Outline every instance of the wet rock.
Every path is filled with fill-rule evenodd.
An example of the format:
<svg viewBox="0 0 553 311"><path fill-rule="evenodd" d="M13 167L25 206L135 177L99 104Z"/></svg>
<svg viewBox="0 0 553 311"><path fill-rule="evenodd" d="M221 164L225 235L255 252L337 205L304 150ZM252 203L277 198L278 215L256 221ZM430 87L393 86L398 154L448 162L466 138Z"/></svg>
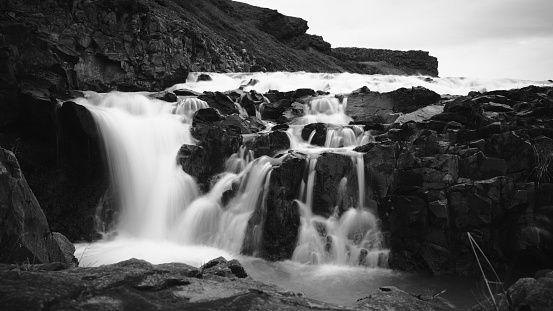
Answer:
<svg viewBox="0 0 553 311"><path fill-rule="evenodd" d="M248 115L252 116L256 116L257 114L257 110L259 109L259 105L260 105L265 102L265 98L260 94L252 90L252 91L244 93L240 98L239 101L240 105L247 111Z"/></svg>
<svg viewBox="0 0 553 311"><path fill-rule="evenodd" d="M264 119L276 120L280 118L286 109L292 106L292 102L290 99L284 98L273 102L267 103L264 104L261 109L261 117Z"/></svg>
<svg viewBox="0 0 553 311"><path fill-rule="evenodd" d="M207 81L212 81L211 75L210 77L208 74L202 73L197 76L196 82Z"/></svg>
<svg viewBox="0 0 553 311"><path fill-rule="evenodd" d="M264 133L259 135L254 138L250 145L249 149L254 152L255 157L260 157L265 155L273 157L279 152L287 150L290 148L290 141L288 136L286 132L281 130L276 130L268 133Z"/></svg>
<svg viewBox="0 0 553 311"><path fill-rule="evenodd" d="M468 178L474 180L478 180L487 179L495 177L502 176L506 175L507 171L507 165L505 160L497 158L491 157L487 157L481 152L477 152L477 153L467 157L460 159L459 177Z"/></svg>
<svg viewBox="0 0 553 311"><path fill-rule="evenodd" d="M186 145L182 145L178 152L177 157L177 163L181 165L183 170L188 174L194 177L199 183L203 184L207 182L210 176L209 174L211 170L210 156L206 152L204 148L200 146L192 145L188 145L184 144Z"/></svg>
<svg viewBox="0 0 553 311"><path fill-rule="evenodd" d="M173 91L174 94L178 96L199 96L203 94L192 90L186 89L177 89Z"/></svg>
<svg viewBox="0 0 553 311"><path fill-rule="evenodd" d="M224 126L231 125L236 127L240 129L242 134L247 134L256 133L264 129L265 126L260 120L253 116L244 117L238 114L234 114L232 115L226 116L224 120L220 124Z"/></svg>
<svg viewBox="0 0 553 311"><path fill-rule="evenodd" d="M74 247L60 234L54 235L50 230L47 220L34 195L30 189L14 154L0 147L0 229L0 263L21 263L26 262L27 264L56 262L69 263L73 262Z"/></svg>
<svg viewBox="0 0 553 311"><path fill-rule="evenodd" d="M320 146L324 146L325 144L327 133L328 125L324 123L313 123L307 125L303 127L301 134L302 138L307 142L311 139L311 144Z"/></svg>
<svg viewBox="0 0 553 311"><path fill-rule="evenodd" d="M356 201L358 189L357 186L357 179L354 166L351 157L342 154L330 153L323 153L317 158L317 162L315 168L315 180L313 188L313 203L312 210L314 214L328 217L334 213L334 209L338 204L340 195L338 191L342 178L347 178L348 183L347 188L349 191L347 196ZM344 206L342 211L351 206ZM346 202L351 200L345 199Z"/></svg>
<svg viewBox="0 0 553 311"><path fill-rule="evenodd" d="M304 176L304 171L307 164L307 157L299 153L288 154L280 166L274 168L271 174L270 185L267 200L267 211L266 220L263 229L263 252L260 257L272 260L283 260L291 258L297 242L300 223L300 215L299 208L295 201L299 187Z"/></svg>
<svg viewBox="0 0 553 311"><path fill-rule="evenodd" d="M149 95L149 97L157 99L168 102L177 102L178 100L177 96L175 93L168 91L162 91L160 92L154 93Z"/></svg>
<svg viewBox="0 0 553 311"><path fill-rule="evenodd" d="M225 118L217 109L213 108L204 108L198 110L194 113L193 120L193 126L200 123L205 123L216 122L225 120Z"/></svg>
<svg viewBox="0 0 553 311"><path fill-rule="evenodd" d="M234 113L240 113L236 107L234 102L228 96L223 93L219 92L204 92L203 95L198 96L198 99L205 101L209 106L218 110L221 114L226 115L230 115Z"/></svg>

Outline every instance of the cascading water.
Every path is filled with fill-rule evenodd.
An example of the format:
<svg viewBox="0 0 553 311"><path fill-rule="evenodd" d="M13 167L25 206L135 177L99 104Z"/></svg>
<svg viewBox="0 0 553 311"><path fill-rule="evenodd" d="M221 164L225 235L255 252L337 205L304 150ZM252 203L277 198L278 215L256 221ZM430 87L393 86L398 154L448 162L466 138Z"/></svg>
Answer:
<svg viewBox="0 0 553 311"><path fill-rule="evenodd" d="M135 257L158 263L177 261L198 265L218 256L238 257L245 240L250 239L254 256L263 244L263 227L273 167L282 163L286 156L276 159L265 157L255 159L252 152L244 148L226 162L226 172L219 175L208 193L201 194L195 181L176 164L175 157L181 145L195 143L190 134L190 123L195 111L207 107L207 103L194 97L182 97L174 104L152 99L145 93L117 93L101 94L86 92L87 97L74 100L91 112L99 128L119 202L119 213L114 227L104 226L117 231L118 235L90 244L78 244L76 255L84 266L107 264ZM389 281L393 276L389 270L351 268L355 266L385 267L387 255L371 198L366 196L365 162L370 160L353 151L354 147L373 141L371 134L359 126L348 125L351 120L345 113L348 97L341 95L315 97L304 103L304 116L293 121L287 131L291 148L308 155L309 161L298 197L301 224L292 262L272 263L262 261L261 268L256 268L257 259L241 257L251 275L270 274L268 281L291 276L304 277L323 276L321 284L346 277L348 281L356 279L350 286L341 285L324 293L323 299L331 290L344 294L366 286L356 275L368 280L376 273ZM174 86L168 90L186 88L197 92L235 90L265 93L270 90L293 91L301 87L343 95L366 85L373 91L387 92L402 87L423 86L442 94L466 94L471 91L517 88L532 84L553 86L553 83L515 80L481 80L458 78L439 78L346 74L281 73L210 74L212 81L197 81L192 73L189 82ZM337 190L337 205L330 217L323 217L313 212L313 197L317 163L324 153L335 153L351 157L353 174L341 177ZM300 135L304 126L315 121L328 124L324 147L313 146ZM254 213L260 220L250 227L248 223ZM304 280L283 282L293 288ZM310 283L299 287L309 290L316 288ZM237 106L243 115L248 113ZM258 104L256 114L260 117ZM351 194L356 187L356 195Z"/></svg>

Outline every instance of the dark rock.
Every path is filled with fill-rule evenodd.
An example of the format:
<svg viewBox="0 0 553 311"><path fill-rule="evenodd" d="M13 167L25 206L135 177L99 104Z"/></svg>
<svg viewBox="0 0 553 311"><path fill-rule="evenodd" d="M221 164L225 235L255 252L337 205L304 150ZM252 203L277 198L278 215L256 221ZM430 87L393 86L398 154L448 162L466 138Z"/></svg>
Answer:
<svg viewBox="0 0 553 311"><path fill-rule="evenodd" d="M202 73L197 76L196 82L207 81L212 81L211 75L210 77L208 74Z"/></svg>
<svg viewBox="0 0 553 311"><path fill-rule="evenodd" d="M198 96L198 99L205 101L209 106L218 110L221 114L225 115L229 115L235 113L240 113L236 107L234 102L226 95L220 92L204 92L203 95Z"/></svg>
<svg viewBox="0 0 553 311"><path fill-rule="evenodd" d="M73 262L74 247L60 234L55 235L50 231L47 220L34 195L27 183L15 155L10 151L0 148L0 222L1 229L0 234L0 263L21 263L26 262L27 264L57 262Z"/></svg>
<svg viewBox="0 0 553 311"><path fill-rule="evenodd" d="M334 213L334 208L339 205L339 195L338 191L340 182L345 176L348 181L348 187L353 193L349 193L352 201L357 201L357 180L355 170L352 159L349 156L335 153L323 153L317 158L317 162L315 168L315 180L313 190L313 202L312 209L314 214L328 217ZM341 212L350 207L349 203L347 206L342 206ZM343 198L347 202L349 200Z"/></svg>
<svg viewBox="0 0 553 311"><path fill-rule="evenodd" d="M302 138L307 142L309 142L314 145L323 146L325 145L326 137L327 133L328 125L324 123L313 123L307 125L303 127L301 134ZM311 142L310 140L311 137Z"/></svg>
<svg viewBox="0 0 553 311"><path fill-rule="evenodd" d="M195 112L193 118L193 127L197 124L215 122L226 120L224 116L220 114L218 110L214 108L203 108L205 109L200 109Z"/></svg>
<svg viewBox="0 0 553 311"><path fill-rule="evenodd" d="M177 157L177 163L181 165L183 170L188 174L192 176L200 183L205 183L209 180L210 174L209 176L211 166L210 157L206 152L204 148L200 146L192 145L188 145L184 144L186 145L182 145L178 152Z"/></svg>
<svg viewBox="0 0 553 311"><path fill-rule="evenodd" d="M280 166L273 168L271 175L269 191L267 199L267 212L266 219L263 229L263 252L260 257L272 260L283 260L291 258L297 242L300 223L300 217L299 208L295 200L297 196L297 190L300 186L305 168L307 164L307 156L297 153L292 153L287 155Z"/></svg>
<svg viewBox="0 0 553 311"><path fill-rule="evenodd" d="M292 106L292 102L290 99L285 98L269 103L265 103L260 110L261 116L264 119L275 120L279 118L283 114L286 109Z"/></svg>
<svg viewBox="0 0 553 311"><path fill-rule="evenodd" d="M428 75L434 77L438 77L438 62L437 58L430 56L427 52L421 51L397 51L381 49L351 48L335 48L331 50L333 56L345 62L350 62L358 66L366 63L375 64L376 69L371 70L370 67L364 68L361 65L361 73L370 74L407 74ZM384 65L380 65L383 61Z"/></svg>
<svg viewBox="0 0 553 311"><path fill-rule="evenodd" d="M173 91L174 94L178 96L198 96L202 94L202 93L197 92L192 90L184 89L177 89Z"/></svg>
<svg viewBox="0 0 553 311"><path fill-rule="evenodd" d="M484 125L485 121L482 106L478 104L468 97L460 97L451 102L447 103L444 108L444 113L456 114L465 118L465 122L461 122L461 119L457 120L452 120L458 122L470 128L477 128ZM438 118L439 115L437 115L432 118Z"/></svg>
<svg viewBox="0 0 553 311"><path fill-rule="evenodd" d="M252 116L256 116L256 112L259 108L258 109L259 105L265 102L263 95L259 94L252 90L252 91L245 93L240 97L239 102L242 107L247 111L248 115Z"/></svg>
<svg viewBox="0 0 553 311"><path fill-rule="evenodd" d="M193 136L199 141L198 148L186 145L178 151L184 154L177 154L177 161L185 168L198 175L198 182L202 191L209 191L209 185L208 178L224 171L224 165L227 158L231 155L237 152L242 144L242 137L240 128L230 125L223 125L218 122L194 123L191 131Z"/></svg>
<svg viewBox="0 0 553 311"><path fill-rule="evenodd" d="M346 114L352 118L356 122L361 122L372 121L377 116L385 117L393 113L401 112L404 113L409 113L421 108L434 104L440 100L441 96L432 91L422 87L414 87L410 89L402 88L387 93L371 92L360 93L348 95L348 104L346 110Z"/></svg>
<svg viewBox="0 0 553 311"><path fill-rule="evenodd" d="M177 102L178 100L177 96L175 93L168 91L162 91L160 92L155 93L148 95L152 98L153 98L168 102Z"/></svg>
<svg viewBox="0 0 553 311"><path fill-rule="evenodd" d="M305 88L301 89L298 89L294 92L293 97L294 98L301 98L307 96L317 96L317 94L314 90Z"/></svg>
<svg viewBox="0 0 553 311"><path fill-rule="evenodd" d="M265 155L273 157L279 152L287 150L290 148L290 141L287 133L281 130L276 130L268 133L264 133L259 135L254 138L249 148L251 150L254 152L255 157L260 157Z"/></svg>

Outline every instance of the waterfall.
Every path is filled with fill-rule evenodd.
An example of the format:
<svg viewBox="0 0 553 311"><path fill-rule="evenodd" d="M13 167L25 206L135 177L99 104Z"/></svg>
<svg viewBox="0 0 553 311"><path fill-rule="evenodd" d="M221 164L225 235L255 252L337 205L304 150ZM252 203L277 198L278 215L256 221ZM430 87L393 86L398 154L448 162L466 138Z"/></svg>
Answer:
<svg viewBox="0 0 553 311"><path fill-rule="evenodd" d="M179 116L171 114L173 108L171 104L162 101L151 99L140 93L123 93L115 92L104 94L89 92L87 98L75 99L76 103L84 106L90 111L98 126L106 152L107 159L112 177L113 186L120 197L120 209L116 227L117 231L148 238L165 238L176 216L181 213L183 208L198 196L198 189L195 181L176 164L175 155L182 144L194 144L189 129L190 125L182 123Z"/></svg>
<svg viewBox="0 0 553 311"><path fill-rule="evenodd" d="M376 216L365 206L365 169L363 155L355 153L350 155L356 171L358 191L357 206L347 206L348 208L343 214L339 214L339 205L349 203L345 198L348 179L343 177L338 188L339 195L338 203L333 214L327 218L312 213L313 200L313 190L316 171L316 164L318 155L315 153L310 155L307 173L307 182L301 185L298 203L301 217L301 225L297 245L291 259L302 263L316 264L361 265L372 267L387 267L388 250L384 248L383 239Z"/></svg>

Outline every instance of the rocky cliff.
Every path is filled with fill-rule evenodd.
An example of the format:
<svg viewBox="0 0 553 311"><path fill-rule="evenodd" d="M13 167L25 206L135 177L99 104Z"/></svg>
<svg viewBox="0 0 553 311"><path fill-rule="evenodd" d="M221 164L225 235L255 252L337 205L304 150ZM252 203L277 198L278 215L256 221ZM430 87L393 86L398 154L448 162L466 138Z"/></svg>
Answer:
<svg viewBox="0 0 553 311"><path fill-rule="evenodd" d="M0 111L4 114L0 123L12 122L17 112L17 103L23 93L31 93L33 97L49 99L52 94L66 94L71 89L106 91L111 89L128 90L158 90L185 80L190 71L246 72L251 71L280 71L343 72L410 74L417 73L437 75L437 61L423 52L408 52L402 53L384 50L331 50L330 44L319 36L306 34L307 22L300 18L284 16L276 11L227 0L114 0L87 0L39 1L5 0L0 3L0 80Z"/></svg>

